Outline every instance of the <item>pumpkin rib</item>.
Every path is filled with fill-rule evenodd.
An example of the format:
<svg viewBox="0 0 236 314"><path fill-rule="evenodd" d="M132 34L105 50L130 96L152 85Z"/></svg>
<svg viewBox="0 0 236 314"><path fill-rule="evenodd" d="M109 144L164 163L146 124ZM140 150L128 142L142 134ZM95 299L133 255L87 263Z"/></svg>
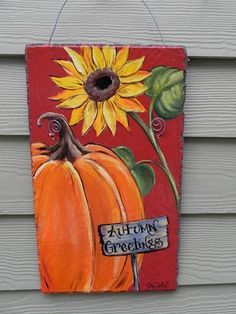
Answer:
<svg viewBox="0 0 236 314"><path fill-rule="evenodd" d="M127 285L125 286L130 286L132 282L132 273L131 264L129 259L126 255L125 258L123 266L115 283L114 282L110 288L112 291L113 289L112 288L120 290L120 289L123 290L124 288L125 283ZM86 154L85 159L95 167L98 169L96 169L103 177L106 172L106 180L108 180L108 184L111 184L111 180L112 181L112 185L118 193L118 194L123 206L125 206L124 205L122 201L121 196L115 182L107 170L102 167L98 162L99 161L94 162L94 160L87 157L90 156ZM124 219L120 222L127 222L127 217L124 221ZM138 256L139 261L141 261L142 255L141 254L139 258ZM113 190L114 195L117 197L117 193ZM122 162L122 167L127 167L123 164Z"/></svg>
<svg viewBox="0 0 236 314"><path fill-rule="evenodd" d="M76 291L88 291L89 289L89 280L92 276L91 271L91 267L93 263L92 258L92 245L88 238L88 231L91 225L88 219L85 200L82 198L81 189L77 188L75 184L79 184L78 178L71 171L71 164L68 162L56 161L50 176L46 178L47 184L43 189L43 203L39 204L41 213L39 224L39 243L40 261L44 261L53 283L48 290L45 285L42 292L48 292L52 291L56 292L75 291L71 289L74 282L77 281ZM64 195L64 190L67 194L65 199ZM45 174L41 171L41 177ZM76 210L79 206L80 210ZM80 266L82 262L83 267Z"/></svg>
<svg viewBox="0 0 236 314"><path fill-rule="evenodd" d="M144 218L144 208L141 195L136 183L134 180L130 171L124 163L119 158L115 159L103 153L95 152L97 153L91 153L83 156L82 158L90 161L94 162L104 169L109 176L113 181L117 189L122 200L127 200L127 205L131 199L132 200L127 193L128 187L134 197L136 203L138 200L137 204L139 208L140 212L134 211L133 210L132 206L134 207L134 205L130 205L130 211L127 212L130 214L127 218L131 221ZM142 217L140 218L140 214Z"/></svg>
<svg viewBox="0 0 236 314"><path fill-rule="evenodd" d="M119 205L121 212L121 218L122 218L121 222L123 222L127 221L125 208L120 194L118 189L115 183L109 173L96 162L88 158L85 159L96 169L96 170L107 182L112 188L114 195ZM125 260L122 269L124 269L127 260L127 256L124 257ZM121 272L122 274L122 271Z"/></svg>
<svg viewBox="0 0 236 314"><path fill-rule="evenodd" d="M32 157L32 176L34 177L35 174L38 168L49 160L49 157L44 155L35 155L33 156Z"/></svg>
<svg viewBox="0 0 236 314"><path fill-rule="evenodd" d="M127 215L127 221L139 220L144 218L144 209L142 200L140 192L129 170L120 159L115 159L110 157L103 153L94 152L82 157L85 159L91 159L99 163L103 167L104 167L113 179L118 187L122 199L125 204L126 211ZM124 267L119 276L114 284L111 288L112 291L123 291L129 289L133 279L132 276L132 269L130 259L126 259ZM121 287L117 284L121 281L124 282L123 277L125 273L128 273L128 276L126 280L126 284ZM141 266L142 254L138 254L138 259L139 267ZM127 194L127 190L132 194L131 197ZM124 186L124 181L126 183Z"/></svg>
<svg viewBox="0 0 236 314"><path fill-rule="evenodd" d="M87 196L85 190L83 182L81 179L80 175L76 167L73 164L73 169L76 174L76 175L79 179L81 186L81 188L83 192L84 197L86 201L88 212L89 217L90 221L91 233L91 242L93 243L92 258L91 256L92 262L92 273L89 285L88 291L91 291L92 284L94 271L94 267L95 267L94 263L94 259L96 247L95 236L95 232L94 227L92 221L91 212L90 214L89 208Z"/></svg>
<svg viewBox="0 0 236 314"><path fill-rule="evenodd" d="M70 168L70 171L72 171L76 177L80 184L81 190L82 193L86 204L86 207L89 220L89 225L91 230L90 235L90 241L94 243L93 244L95 243L94 238L95 233L93 227L91 215L89 209L87 197L85 191L82 180L81 179L78 172L70 162L69 161L67 162ZM89 291L91 290L93 274L94 274L94 257L95 245L91 246L92 250L91 257L91 269L92 267L91 276L88 286L87 291ZM76 190L76 189L74 185L73 184L75 192ZM71 291L73 291L72 289ZM78 284L77 285L78 287Z"/></svg>
<svg viewBox="0 0 236 314"><path fill-rule="evenodd" d="M38 167L39 168L35 171L34 178L34 179L38 177L39 175L44 169L45 168L49 165L55 163L55 162L54 160L50 160L48 161L45 163L44 163Z"/></svg>
<svg viewBox="0 0 236 314"><path fill-rule="evenodd" d="M39 225L38 227L39 219L39 212L38 207L40 207L37 202L40 202L40 196L41 196L46 179L51 172L54 171L55 163L56 162L46 163L48 164L44 167L42 167L42 170L38 173L37 178L38 176L43 171L47 173L43 175L45 176L39 176L42 181L40 190L36 192L37 188L35 184L34 183L35 194L37 199L35 199L35 219L36 227L39 233ZM41 282L42 289L45 293L46 292L50 291L50 285L52 285L52 281L48 273L48 271L44 261L41 257L41 253L40 244L38 247L39 257L40 255L39 265L41 276L42 281ZM40 240L38 236L37 236L38 244ZM46 166L49 166L47 170ZM45 288L46 285L46 290Z"/></svg>
<svg viewBox="0 0 236 314"><path fill-rule="evenodd" d="M126 221L126 213L125 209L121 196L117 187L114 181L108 172L98 163L91 159L87 158L86 157L87 162L92 165L97 172L98 172L100 176L104 178L108 185L110 185L112 189L114 195L119 205L121 212L121 214L122 222Z"/></svg>
<svg viewBox="0 0 236 314"><path fill-rule="evenodd" d="M95 231L92 224L92 219L90 211L89 210L90 219L92 228L92 232L93 236L92 238L94 246L95 246ZM85 197L88 208L89 208L88 204L88 200L85 189L84 185L82 180L80 178L81 183L81 186L83 190L84 196ZM80 177L79 171L75 168L77 167L74 168L78 175Z"/></svg>
<svg viewBox="0 0 236 314"><path fill-rule="evenodd" d="M91 278L88 291L90 291L92 290L93 282L93 278L95 271L95 265L96 247L96 241L95 230L93 222L90 211L89 210L90 220L90 224L92 232L93 251L92 260L92 274L93 274ZM82 188L83 190L84 196L86 200L88 208L89 208L89 204L88 199L86 193L85 187L83 181L80 179ZM81 178L80 175L80 173L77 167L76 168L76 163L73 165L75 170L79 177Z"/></svg>
<svg viewBox="0 0 236 314"><path fill-rule="evenodd" d="M51 161L50 162L50 163L48 162L40 166L37 170L40 168L41 168L39 172L36 171L35 171L35 174L33 178L34 186L34 195L35 207L34 205L35 221L36 227L38 227L39 213L40 213L38 203L40 199L43 189L44 185L49 174L53 171L53 167L55 164L55 162ZM44 175L42 179L41 178L37 180L42 180L41 186L40 190L38 190L36 191L35 181L37 177L38 178L40 174L44 169L46 173ZM46 168L47 166L48 168L47 170ZM42 166L45 165L44 167ZM36 173L36 172L37 172L37 176Z"/></svg>
<svg viewBox="0 0 236 314"><path fill-rule="evenodd" d="M101 224L112 223L116 223L121 221L121 212L115 196L110 186L104 178L87 160L81 158L77 161L75 166L80 175L85 187L85 192L87 196L92 217L92 222L94 226L94 230L98 230L98 226ZM125 258L122 256L116 256L108 257L103 254L98 233L97 231L96 243L95 270L92 291L109 291L111 286L119 273L121 268L123 266ZM117 262L120 264L117 270L117 275L114 271L114 266ZM102 190L102 197L99 197ZM108 271L110 268L113 272Z"/></svg>
<svg viewBox="0 0 236 314"><path fill-rule="evenodd" d="M102 278L98 279L98 275L95 274L93 285L93 291L102 290L100 289L107 291L108 289L108 288L107 286L105 290L104 288L104 284L102 280L104 279ZM117 260L120 260L120 257L112 257L112 260L113 258L115 262L112 264L115 264ZM101 180L104 180L104 178L97 173ZM98 252L101 252L102 251L100 246L98 243L99 248ZM101 284L101 288L99 287L97 287L97 285L96 280L100 286ZM108 271L106 270L110 268L107 268L103 270L105 271L103 272ZM106 256L104 261L108 261ZM114 273L114 265L113 267L113 275ZM103 274L101 274L102 276L103 278ZM111 280L110 277L109 280ZM101 254L103 255L102 252ZM103 258L104 260L104 255Z"/></svg>

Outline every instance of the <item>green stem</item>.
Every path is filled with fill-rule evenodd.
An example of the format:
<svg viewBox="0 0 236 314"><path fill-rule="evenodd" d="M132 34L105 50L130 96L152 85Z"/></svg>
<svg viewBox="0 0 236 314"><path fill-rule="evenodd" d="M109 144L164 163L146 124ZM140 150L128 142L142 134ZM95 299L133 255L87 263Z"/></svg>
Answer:
<svg viewBox="0 0 236 314"><path fill-rule="evenodd" d="M161 162L162 163L157 163L157 164L166 174L173 192L176 204L177 209L179 210L180 200L179 194L176 185L175 180L169 168L165 158L159 146L156 141L154 134L154 133L151 127L152 119L152 112L154 104L155 99L153 99L150 105L149 112L149 120L150 128L147 126L145 122L141 119L137 113L131 112L129 113L132 118L136 121L145 133L153 146Z"/></svg>

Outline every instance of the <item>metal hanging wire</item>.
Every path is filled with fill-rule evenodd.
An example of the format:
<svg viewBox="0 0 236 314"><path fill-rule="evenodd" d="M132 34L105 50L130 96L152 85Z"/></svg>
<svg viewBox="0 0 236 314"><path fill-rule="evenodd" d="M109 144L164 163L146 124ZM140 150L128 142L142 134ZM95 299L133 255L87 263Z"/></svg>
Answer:
<svg viewBox="0 0 236 314"><path fill-rule="evenodd" d="M162 33L158 24L157 20L151 11L149 7L145 1L144 0L140 0L143 4L147 10L149 14L153 20L154 22L161 39L163 45L165 45L164 39ZM57 15L52 31L50 36L49 41L48 43L51 44L53 36L56 30L61 14L68 1L69 0L65 0L60 8L60 9Z"/></svg>

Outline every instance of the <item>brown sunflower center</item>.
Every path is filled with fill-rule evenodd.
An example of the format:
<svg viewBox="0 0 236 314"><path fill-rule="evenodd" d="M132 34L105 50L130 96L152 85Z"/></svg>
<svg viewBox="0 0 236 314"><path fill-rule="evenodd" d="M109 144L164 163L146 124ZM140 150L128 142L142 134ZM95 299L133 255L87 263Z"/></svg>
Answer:
<svg viewBox="0 0 236 314"><path fill-rule="evenodd" d="M108 88L112 83L112 80L110 76L104 75L106 76L103 76L97 79L96 84L97 89L103 90Z"/></svg>
<svg viewBox="0 0 236 314"><path fill-rule="evenodd" d="M93 72L88 78L84 86L85 90L91 99L97 102L98 102L109 99L110 98L115 94L120 84L120 82L118 76L109 68L105 68L103 69L99 69Z"/></svg>

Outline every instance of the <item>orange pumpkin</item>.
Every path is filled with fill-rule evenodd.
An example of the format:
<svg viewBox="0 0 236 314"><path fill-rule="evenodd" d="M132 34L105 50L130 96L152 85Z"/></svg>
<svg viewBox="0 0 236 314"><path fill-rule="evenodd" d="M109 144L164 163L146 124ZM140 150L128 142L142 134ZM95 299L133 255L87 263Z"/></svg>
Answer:
<svg viewBox="0 0 236 314"><path fill-rule="evenodd" d="M104 256L102 252L98 230L99 224L107 224L125 222L144 218L144 208L142 198L137 186L129 170L119 157L106 147L93 144L82 146L74 136L63 115L52 113L45 113L37 120L40 127L42 119L47 119L51 122L56 122L60 125L58 142L50 147L40 143L32 144L32 167L34 188L35 211L41 280L41 287L43 292L108 291L128 291L133 282L131 264L129 256L116 256L112 257ZM138 258L139 267L143 256L139 253Z"/></svg>

